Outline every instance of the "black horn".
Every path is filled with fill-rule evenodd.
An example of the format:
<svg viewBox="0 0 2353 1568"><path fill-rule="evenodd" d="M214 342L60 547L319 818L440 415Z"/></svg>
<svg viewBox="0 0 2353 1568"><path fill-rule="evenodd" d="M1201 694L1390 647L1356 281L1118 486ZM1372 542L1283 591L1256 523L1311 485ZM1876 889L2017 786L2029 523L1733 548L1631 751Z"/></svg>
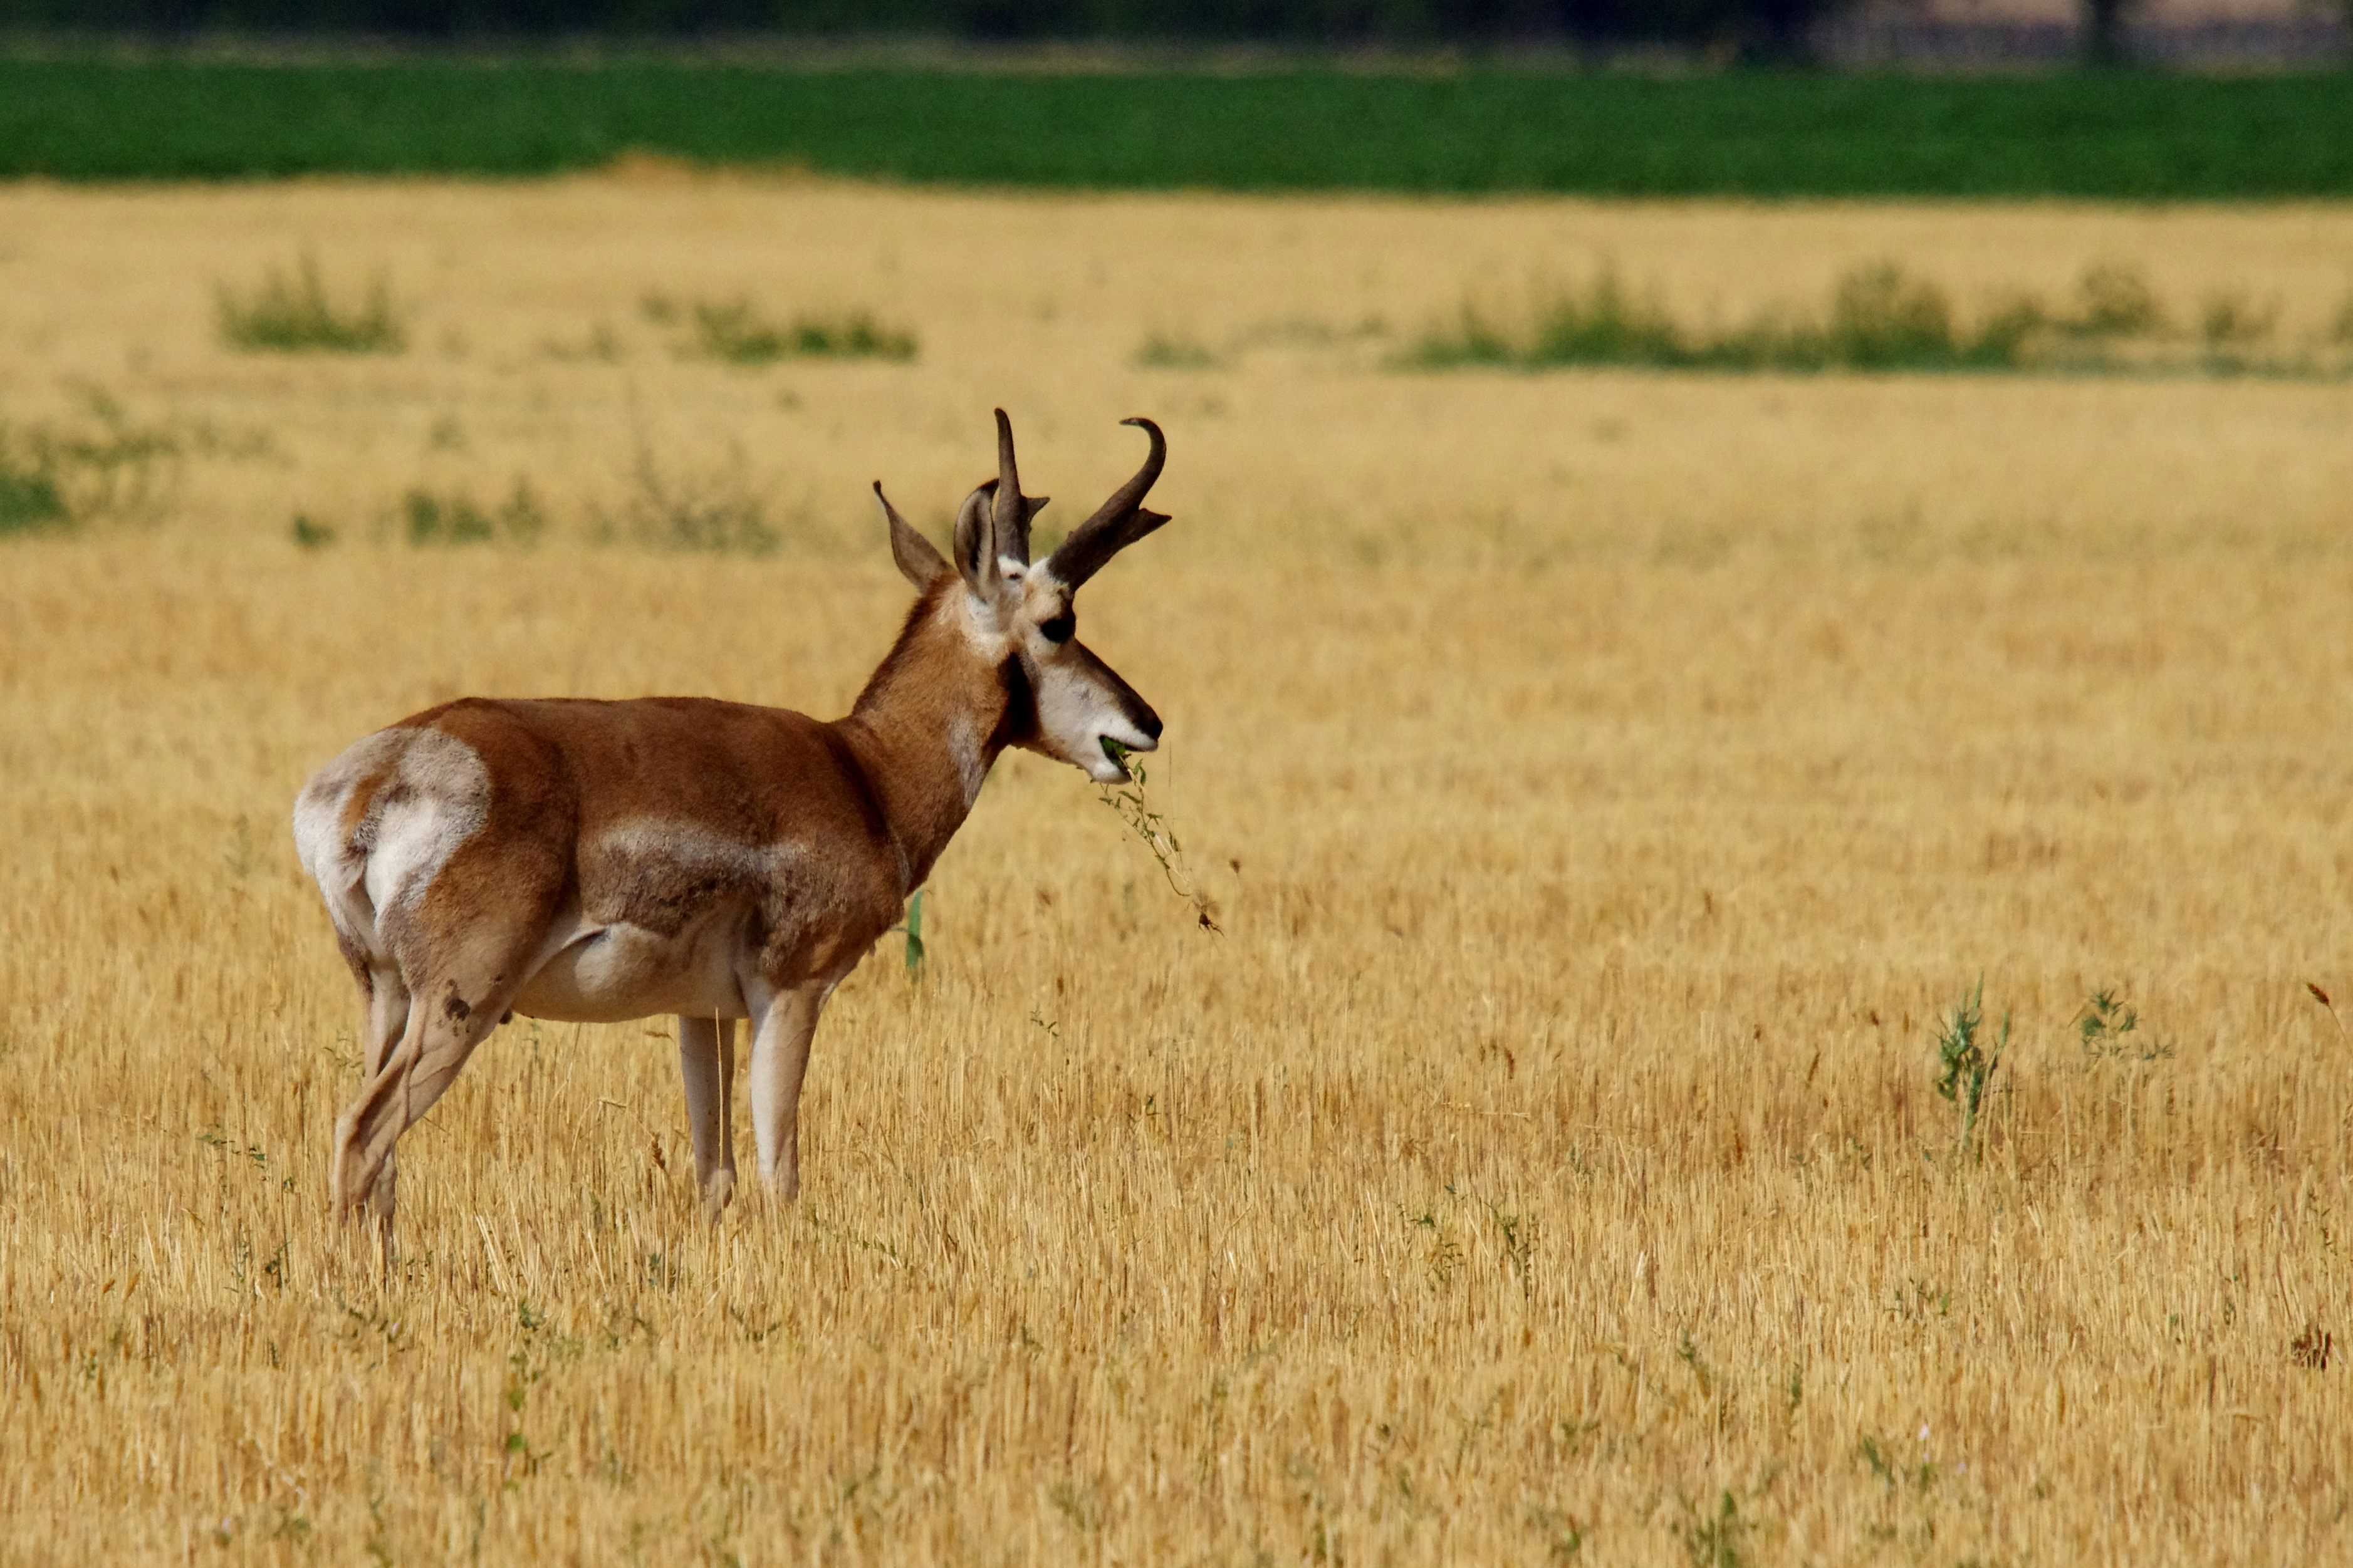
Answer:
<svg viewBox="0 0 2353 1568"><path fill-rule="evenodd" d="M1166 438L1157 425L1148 418L1135 417L1121 422L1145 431L1151 447L1143 467L1092 516L1070 533L1045 564L1056 579L1073 591L1087 581L1114 555L1169 521L1168 515L1146 510L1140 504L1166 466Z"/></svg>
<svg viewBox="0 0 2353 1568"><path fill-rule="evenodd" d="M991 510L996 554L1011 557L1026 566L1029 561L1030 521L1047 504L1050 498L1023 496L1019 489L1013 436L1008 416L1002 408L995 410L998 441L999 471Z"/></svg>

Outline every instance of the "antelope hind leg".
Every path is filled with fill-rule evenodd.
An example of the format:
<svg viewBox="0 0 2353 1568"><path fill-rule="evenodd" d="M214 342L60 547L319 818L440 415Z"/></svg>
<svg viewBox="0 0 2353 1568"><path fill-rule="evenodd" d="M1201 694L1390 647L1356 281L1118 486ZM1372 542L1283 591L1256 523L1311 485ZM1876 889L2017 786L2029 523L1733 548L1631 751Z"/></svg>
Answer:
<svg viewBox="0 0 2353 1568"><path fill-rule="evenodd" d="M373 1214L389 1265L395 1202L392 1160L397 1141L444 1093L476 1047L495 1028L518 987L528 950L498 955L505 961L468 964L461 972L424 977L412 986L405 1029L353 1102L338 1120L332 1172L336 1210L353 1218L364 1206ZM501 976L492 984L484 972Z"/></svg>
<svg viewBox="0 0 2353 1568"><path fill-rule="evenodd" d="M379 1076L406 1031L410 1013L410 994L396 965L372 963L367 969L364 1048L364 1084ZM384 1267L388 1270L396 1260L391 1219L396 1205L396 1162L389 1152L364 1198L365 1206L375 1216ZM340 1177L340 1161L332 1173Z"/></svg>
<svg viewBox="0 0 2353 1568"><path fill-rule="evenodd" d="M681 1015L678 1019L681 1064L695 1157L697 1190L707 1219L715 1224L734 1193L735 1176L732 1142L732 1084L733 1066L733 1021Z"/></svg>

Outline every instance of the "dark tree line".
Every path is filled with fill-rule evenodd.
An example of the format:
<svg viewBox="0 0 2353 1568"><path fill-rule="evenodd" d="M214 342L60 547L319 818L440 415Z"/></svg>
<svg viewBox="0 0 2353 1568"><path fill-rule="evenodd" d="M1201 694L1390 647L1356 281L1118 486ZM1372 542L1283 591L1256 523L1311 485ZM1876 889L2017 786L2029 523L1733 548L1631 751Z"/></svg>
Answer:
<svg viewBox="0 0 2353 1568"><path fill-rule="evenodd" d="M0 27L172 33L352 33L437 39L521 36L681 37L754 34L833 35L922 34L981 40L1062 38L1274 42L1304 44L1495 45L1531 40L1582 45L1662 42L1769 56L1797 52L1810 24L1842 0L0 0Z"/></svg>

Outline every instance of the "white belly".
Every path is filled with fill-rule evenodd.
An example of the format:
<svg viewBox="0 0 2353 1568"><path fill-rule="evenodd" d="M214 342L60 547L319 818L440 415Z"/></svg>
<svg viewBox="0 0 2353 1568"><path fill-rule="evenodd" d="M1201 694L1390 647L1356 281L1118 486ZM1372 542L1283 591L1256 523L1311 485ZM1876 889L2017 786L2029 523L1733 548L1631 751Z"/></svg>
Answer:
<svg viewBox="0 0 2353 1568"><path fill-rule="evenodd" d="M627 922L585 929L564 944L537 971L517 994L512 1010L527 1017L574 1022L618 1022L667 1014L739 1019L749 1016L739 978L739 950L733 920L713 918L691 923L670 937Z"/></svg>

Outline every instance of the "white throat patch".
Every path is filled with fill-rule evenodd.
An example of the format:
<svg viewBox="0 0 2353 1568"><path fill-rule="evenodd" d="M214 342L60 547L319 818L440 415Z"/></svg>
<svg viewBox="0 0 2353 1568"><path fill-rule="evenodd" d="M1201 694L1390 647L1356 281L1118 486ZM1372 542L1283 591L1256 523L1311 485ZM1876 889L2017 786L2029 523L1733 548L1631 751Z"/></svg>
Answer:
<svg viewBox="0 0 2353 1568"><path fill-rule="evenodd" d="M956 768L966 811L975 804L987 776L987 767L976 724L968 715L959 714L951 721L947 737L950 754Z"/></svg>
<svg viewBox="0 0 2353 1568"><path fill-rule="evenodd" d="M993 665L1001 661L1010 649L1010 637L1005 626L1001 608L968 591L948 594L944 600L944 613L955 616L960 633L975 652Z"/></svg>

